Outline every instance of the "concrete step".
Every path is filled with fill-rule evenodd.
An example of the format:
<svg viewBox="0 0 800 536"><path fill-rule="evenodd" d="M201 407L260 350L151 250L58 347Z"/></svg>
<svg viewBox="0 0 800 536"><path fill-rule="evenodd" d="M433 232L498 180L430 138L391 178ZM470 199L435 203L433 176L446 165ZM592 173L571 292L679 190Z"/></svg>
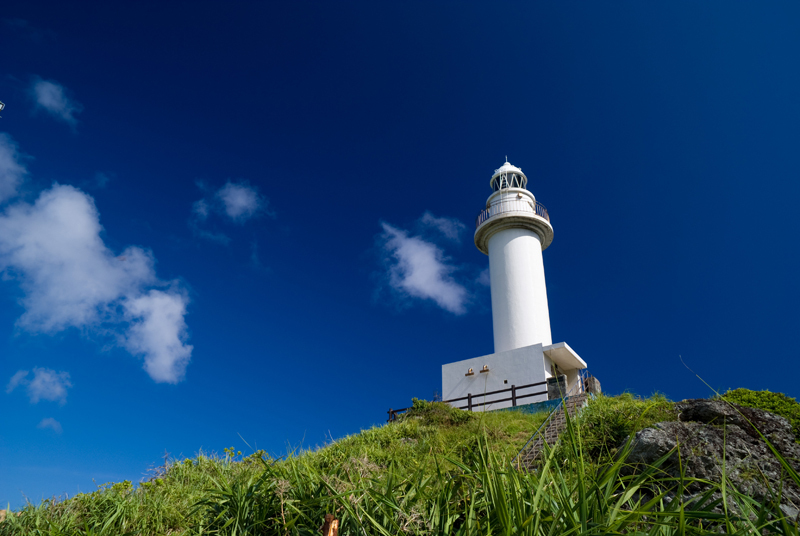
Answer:
<svg viewBox="0 0 800 536"><path fill-rule="evenodd" d="M551 446L555 444L560 436L567 427L567 413L571 418L577 415L586 404L588 400L588 394L584 393L583 394L568 398L563 402L561 407L551 415L540 437L531 443L519 453L518 458L520 465L530 470L542 452L545 443Z"/></svg>

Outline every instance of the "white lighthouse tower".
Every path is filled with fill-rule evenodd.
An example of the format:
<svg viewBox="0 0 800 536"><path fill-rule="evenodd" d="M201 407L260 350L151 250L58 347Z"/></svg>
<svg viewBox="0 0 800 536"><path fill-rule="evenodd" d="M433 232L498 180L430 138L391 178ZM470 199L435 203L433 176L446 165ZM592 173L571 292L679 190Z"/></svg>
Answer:
<svg viewBox="0 0 800 536"><path fill-rule="evenodd" d="M478 249L489 256L492 312L495 353L444 365L442 369L442 395L444 400L457 400L452 405L474 409L496 409L548 400L548 380L558 376L567 382L560 388L574 391L579 381L579 371L586 368L586 363L565 343L552 344L552 340L542 252L551 244L554 232L546 209L527 188L528 180L522 170L506 161L490 178L491 193L477 219L474 240ZM513 386L512 395L506 392Z"/></svg>
<svg viewBox="0 0 800 536"><path fill-rule="evenodd" d="M507 162L496 171L489 182L493 192L488 198L485 209L479 214L474 239L479 250L489 256L494 340L495 353L537 344L550 345L552 341L542 252L553 241L553 231L547 211L526 188L528 180L521 169Z"/></svg>

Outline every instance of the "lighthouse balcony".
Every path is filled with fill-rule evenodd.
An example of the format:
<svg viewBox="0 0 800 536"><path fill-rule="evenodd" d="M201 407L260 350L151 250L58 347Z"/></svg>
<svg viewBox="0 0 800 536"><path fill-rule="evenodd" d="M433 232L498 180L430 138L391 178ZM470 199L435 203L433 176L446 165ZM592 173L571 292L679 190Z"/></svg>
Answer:
<svg viewBox="0 0 800 536"><path fill-rule="evenodd" d="M541 204L534 200L530 194L524 195L528 191L518 190L516 198L498 198L498 193L490 197L488 207L478 215L474 239L476 247L485 254L489 255L489 240L498 233L508 229L525 229L538 235L543 250L549 246L553 238L553 230L547 209Z"/></svg>
<svg viewBox="0 0 800 536"><path fill-rule="evenodd" d="M476 228L481 226L487 220L497 215L515 212L521 212L533 214L542 218L549 222L550 220L547 210L542 204L537 201L532 201L525 199L510 199L508 200L503 200L493 204L486 209L480 212L476 220Z"/></svg>

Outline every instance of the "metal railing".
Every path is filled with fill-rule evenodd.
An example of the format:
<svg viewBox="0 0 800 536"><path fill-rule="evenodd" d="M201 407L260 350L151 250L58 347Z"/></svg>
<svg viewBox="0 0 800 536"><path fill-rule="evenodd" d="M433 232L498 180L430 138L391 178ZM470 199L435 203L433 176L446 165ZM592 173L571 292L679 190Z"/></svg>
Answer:
<svg viewBox="0 0 800 536"><path fill-rule="evenodd" d="M497 403L511 401L512 407L516 407L518 400L548 393L547 389L531 393L521 394L516 393L520 390L546 385L547 381L519 386L513 385L509 388L481 393L474 395L468 392L467 396L441 401L447 403L466 401L468 404L454 407L471 411L475 408L483 407ZM399 409L391 409L387 412L389 416L388 422L396 420L397 415L408 411L411 407ZM509 397L491 400L487 400L486 397L501 393L510 393ZM483 401L476 401L481 398L483 398Z"/></svg>
<svg viewBox="0 0 800 536"><path fill-rule="evenodd" d="M539 438L544 439L544 433L553 418L562 408L565 400L573 396L576 396L588 392L586 384L590 375L586 369L580 370L578 379L565 395L564 393L559 403L550 413L518 453L512 461L512 467L515 463L519 470L519 459L529 447L533 441Z"/></svg>
<svg viewBox="0 0 800 536"><path fill-rule="evenodd" d="M550 220L547 209L539 201L532 202L525 200L512 199L499 202L480 212L476 220L476 229L484 222L494 216L505 213L514 212L525 212L534 214L544 219L549 222Z"/></svg>

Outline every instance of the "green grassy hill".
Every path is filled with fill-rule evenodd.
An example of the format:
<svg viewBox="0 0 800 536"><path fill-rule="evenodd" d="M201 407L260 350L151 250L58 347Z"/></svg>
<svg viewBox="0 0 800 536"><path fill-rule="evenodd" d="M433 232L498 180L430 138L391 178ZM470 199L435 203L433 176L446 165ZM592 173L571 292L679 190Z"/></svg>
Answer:
<svg viewBox="0 0 800 536"><path fill-rule="evenodd" d="M398 421L363 431L312 451L298 452L277 461L260 452L246 456L227 448L223 456L200 454L193 459L171 460L138 486L129 481L101 486L97 491L62 500L50 500L12 512L0 526L0 535L66 535L271 534L318 535L325 513L332 513L341 521L340 535L449 534L639 534L776 533L797 534L797 525L773 505L754 505L747 497L716 482L715 489L737 505L732 513L710 496L688 504L674 499L676 489L687 484L662 475L656 466L630 472L625 463L625 441L633 432L677 417L672 403L659 395L644 400L628 394L616 397L599 396L571 424L563 439L534 473L512 469L510 462L544 420L547 414L528 415L512 411L469 413L438 403L415 401L414 407Z"/></svg>

